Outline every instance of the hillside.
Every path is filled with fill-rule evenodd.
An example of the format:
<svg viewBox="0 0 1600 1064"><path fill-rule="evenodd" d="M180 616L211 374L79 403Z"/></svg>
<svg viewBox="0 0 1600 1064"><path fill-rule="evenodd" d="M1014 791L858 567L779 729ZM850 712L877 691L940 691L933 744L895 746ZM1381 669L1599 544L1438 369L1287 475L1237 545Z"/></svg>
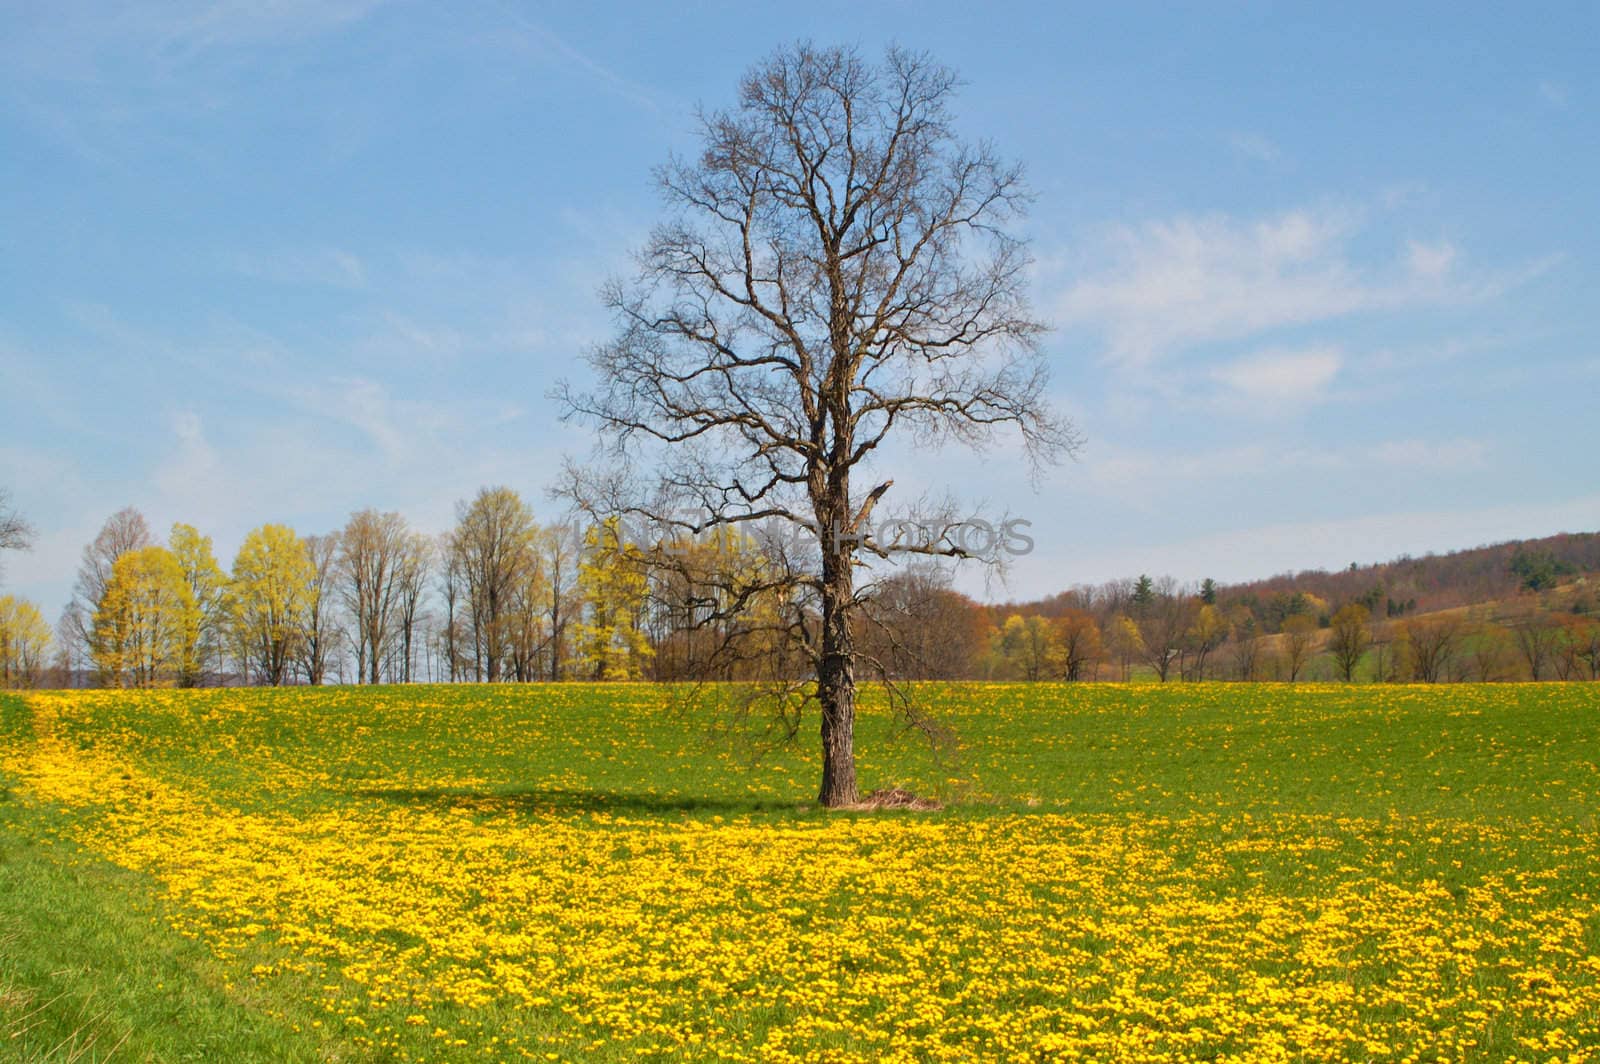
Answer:
<svg viewBox="0 0 1600 1064"><path fill-rule="evenodd" d="M974 608L983 614L982 634L967 641L967 671L992 678L1082 678L1353 679L1426 680L1600 679L1600 533L1577 533L1501 543L1443 554L1408 557L1331 572L1312 569L1229 586L1208 581L1194 587L1151 575L1074 588L1044 599Z"/></svg>
<svg viewBox="0 0 1600 1064"><path fill-rule="evenodd" d="M1334 607L1347 602L1362 602L1374 615L1396 617L1502 602L1524 592L1560 589L1580 598L1586 593L1600 597L1583 578L1600 574L1600 531L1510 541L1440 554L1409 556L1335 571L1305 570L1234 584L1215 583L1211 596L1219 605L1248 607L1274 628L1274 602L1284 604L1303 594ZM1042 599L1001 603L990 608L996 614L1056 616L1074 608L1118 608L1133 595L1137 580L1128 578L1096 586L1079 586Z"/></svg>
<svg viewBox="0 0 1600 1064"><path fill-rule="evenodd" d="M1538 539L1512 541L1448 553L1401 558L1337 571L1310 570L1219 588L1219 596L1242 599L1253 596L1264 601L1276 595L1306 593L1332 603L1363 600L1389 614L1435 611L1502 600L1526 590L1547 590L1580 575L1600 573L1600 533L1565 533Z"/></svg>

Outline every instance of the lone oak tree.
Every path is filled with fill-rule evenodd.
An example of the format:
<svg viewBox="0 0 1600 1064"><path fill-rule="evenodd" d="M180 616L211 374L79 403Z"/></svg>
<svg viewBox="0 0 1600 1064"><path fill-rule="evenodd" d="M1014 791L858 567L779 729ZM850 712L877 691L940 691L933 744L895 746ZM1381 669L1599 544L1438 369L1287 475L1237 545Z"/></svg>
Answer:
<svg viewBox="0 0 1600 1064"><path fill-rule="evenodd" d="M819 803L836 807L860 800L853 752L858 650L852 625L866 602L855 573L866 560L899 551L960 557L968 552L948 531L910 543L880 541L871 531L871 513L893 483L887 478L859 495L852 480L891 436L933 446L951 440L979 449L1005 435L1036 468L1073 451L1078 438L1047 403L1047 371L1025 295L1026 250L1002 225L1018 215L1027 198L1020 168L954 136L949 108L957 77L925 56L892 48L875 64L852 49L799 45L779 50L744 76L736 109L699 114L700 155L671 161L656 174L672 214L648 239L634 280L609 284L604 294L620 332L588 355L598 383L591 392L556 389L569 415L590 421L631 469L653 460L661 475L651 498L611 507L694 534L717 526L776 521L817 536L796 584L811 601L796 635L813 670L824 757ZM682 518L685 503L702 516Z"/></svg>

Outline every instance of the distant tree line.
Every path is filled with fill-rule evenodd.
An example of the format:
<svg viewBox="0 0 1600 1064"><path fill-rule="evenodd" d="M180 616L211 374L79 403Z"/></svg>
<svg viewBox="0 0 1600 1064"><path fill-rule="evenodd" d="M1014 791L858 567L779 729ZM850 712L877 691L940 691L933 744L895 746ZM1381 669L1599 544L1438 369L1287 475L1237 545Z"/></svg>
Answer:
<svg viewBox="0 0 1600 1064"><path fill-rule="evenodd" d="M45 673L51 641L50 629L34 603L6 595L0 597L0 688L31 686ZM8 490L0 486L0 550L26 550L31 547L34 531L26 519L12 507Z"/></svg>
<svg viewBox="0 0 1600 1064"><path fill-rule="evenodd" d="M1414 597L1398 600L1379 585L1340 601L1285 587L1264 595L1257 585L1224 590L1209 580L1194 588L1148 577L1073 590L1037 603L971 608L987 615L985 622L973 625L964 645L971 675L994 679L1114 679L1280 681L1319 680L1393 682L1600 680L1600 581L1572 566L1556 580L1532 586L1513 571L1504 598L1419 613Z"/></svg>
<svg viewBox="0 0 1600 1064"><path fill-rule="evenodd" d="M248 533L227 571L215 557L211 538L184 524L173 525L165 542L157 542L143 515L131 508L113 515L84 551L73 596L56 628L54 671L59 679L110 687L377 683L640 678L653 648L637 629L644 615L644 587L627 572L603 528L580 529L569 523L538 525L528 505L510 488L492 488L459 505L456 526L440 536L417 531L399 513L361 510L331 533L302 536L284 525L266 524Z"/></svg>
<svg viewBox="0 0 1600 1064"><path fill-rule="evenodd" d="M1265 603L1301 592L1330 603L1361 601L1372 613L1395 617L1467 606L1487 601L1508 599L1526 591L1547 591L1582 574L1600 573L1600 533L1568 533L1543 538L1490 545L1442 554L1403 556L1392 561L1328 571L1318 570L1281 575L1231 586L1227 594L1245 601Z"/></svg>
<svg viewBox="0 0 1600 1064"><path fill-rule="evenodd" d="M636 544L615 520L563 520L542 526L516 491L489 487L458 504L455 527L436 536L415 529L398 513L362 509L331 533L302 536L284 525L266 524L248 533L227 570L215 558L211 539L187 524L175 524L161 543L137 509L119 511L84 549L73 596L53 632L33 603L0 596L0 686L92 685L116 687L569 680L740 680L805 674L788 634L818 620L776 590L749 597L770 557L758 542L731 530L669 543ZM1585 551L1594 537L1561 537L1566 550L1544 542L1476 551L1456 569L1502 597L1423 612L1438 596L1413 578L1428 565L1409 560L1337 574L1308 574L1231 587L1147 577L1073 589L1029 604L982 605L953 588L948 570L928 563L893 570L863 587L862 653L890 678L1045 681L1419 681L1595 680L1600 677L1600 591ZM33 530L0 500L7 548L27 548ZM1504 572L1490 581L1480 568L1481 558L1496 557Z"/></svg>

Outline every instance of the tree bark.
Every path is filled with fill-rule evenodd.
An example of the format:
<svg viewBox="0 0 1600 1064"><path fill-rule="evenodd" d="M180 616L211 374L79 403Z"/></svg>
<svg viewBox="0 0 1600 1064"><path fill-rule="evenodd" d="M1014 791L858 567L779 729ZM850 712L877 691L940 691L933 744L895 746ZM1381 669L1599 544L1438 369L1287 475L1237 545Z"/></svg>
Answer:
<svg viewBox="0 0 1600 1064"><path fill-rule="evenodd" d="M818 531L824 540L821 652L818 670L818 696L821 708L821 736L823 752L823 767L819 803L825 807L846 806L859 801L854 749L855 698L854 645L849 606L853 597L853 573L850 552L842 547L838 526Z"/></svg>
<svg viewBox="0 0 1600 1064"><path fill-rule="evenodd" d="M557 585L552 592L552 603L549 613L551 624L551 636L549 644L549 655L548 679L552 682L560 681L560 661L562 649L562 623L559 599L559 573L555 577Z"/></svg>

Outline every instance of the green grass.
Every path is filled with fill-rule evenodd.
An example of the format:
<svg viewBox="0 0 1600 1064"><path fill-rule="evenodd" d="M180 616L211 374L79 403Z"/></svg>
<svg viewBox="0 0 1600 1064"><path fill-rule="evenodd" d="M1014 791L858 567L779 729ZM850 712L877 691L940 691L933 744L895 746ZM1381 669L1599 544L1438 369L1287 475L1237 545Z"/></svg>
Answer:
<svg viewBox="0 0 1600 1064"><path fill-rule="evenodd" d="M955 749L936 750L876 711L870 690L857 741L863 787L897 784L967 802L956 811L977 814L1038 803L1075 812L1130 812L1177 816L1198 811L1386 816L1595 818L1600 792L1600 685L1443 685L1431 688L1327 685L1006 685L925 685L920 701L960 737ZM116 745L153 773L174 783L202 786L237 808L319 807L386 790L402 798L405 780L461 780L458 793L519 796L533 807L804 815L818 777L816 742L809 730L784 749L756 750L721 733L716 712L677 704L647 685L468 688L437 686L186 692L180 696L101 698L91 714L65 722L71 742ZM11 736L25 735L26 715L15 698L6 711ZM231 707L264 705L272 712L246 714Z"/></svg>
<svg viewBox="0 0 1600 1064"><path fill-rule="evenodd" d="M62 836L62 817L53 810L31 807L7 789L0 791L0 1061L38 1062L165 1061L306 1061L320 1059L315 1042L284 1028L226 986L228 976L203 944L172 933L163 905L151 879L85 852Z"/></svg>
<svg viewBox="0 0 1600 1064"><path fill-rule="evenodd" d="M1029 817L1064 813L1108 839L1097 853L1114 871L1119 845L1162 862L1127 865L1129 898L1149 904L1171 884L1205 900L1272 898L1313 911L1363 870L1399 890L1439 890L1443 910L1479 904L1487 883L1537 884L1524 920L1553 905L1574 920L1590 954L1600 952L1600 827L1600 684L1435 687L926 685L921 700L960 740L938 752L885 716L869 691L858 737L863 787L902 785L952 803L933 819L967 840L992 832L1027 850ZM79 695L59 702L55 734L69 750L113 754L145 777L234 814L304 820L320 816L452 815L477 824L569 825L580 839L604 834L608 867L678 852L681 828L736 823L778 832L837 823L813 803L818 769L814 735L760 754L728 736L716 711L681 705L653 686L429 687ZM15 772L0 776L0 1060L249 1060L402 1059L425 1043L365 1041L353 1027L324 1024L315 969L253 979L252 967L293 953L268 935L241 952L219 949L188 901L95 850L96 822L139 796L70 809L36 801ZM1075 918L1085 910L1074 885L1045 877L1007 886L974 874L969 889L977 906L1012 906L1025 897ZM558 1011L503 1012L451 1010L447 1019L479 1029L554 1038L564 1019ZM0 766L38 742L39 701L0 696ZM865 894L845 880L828 895L803 899L818 927L858 920ZM1404 972L1371 940L1348 949L1353 980L1392 980ZM908 833L900 843L868 833L850 844L862 860L909 860L894 847L934 845ZM1481 1059L1501 1059L1518 1049L1515 1024L1488 1025ZM738 1014L753 1038L782 1027L793 1015L774 1008ZM1020 1011L1054 993L1016 985L991 1003ZM1261 971L1297 969L1289 934L1261 957ZM910 919L918 896L888 893L872 903ZM869 1056L871 1043L843 1032L817 1044ZM970 936L1004 932L1001 925L944 931L966 951ZM633 1059L632 1043L591 1047L596 1058ZM1486 968L1478 977L1488 994L1505 991L1507 975ZM383 949L418 949L423 943L394 928ZM922 828L931 818L854 816ZM1116 946L1084 935L1086 958ZM1597 1022L1590 1004L1576 1024Z"/></svg>

